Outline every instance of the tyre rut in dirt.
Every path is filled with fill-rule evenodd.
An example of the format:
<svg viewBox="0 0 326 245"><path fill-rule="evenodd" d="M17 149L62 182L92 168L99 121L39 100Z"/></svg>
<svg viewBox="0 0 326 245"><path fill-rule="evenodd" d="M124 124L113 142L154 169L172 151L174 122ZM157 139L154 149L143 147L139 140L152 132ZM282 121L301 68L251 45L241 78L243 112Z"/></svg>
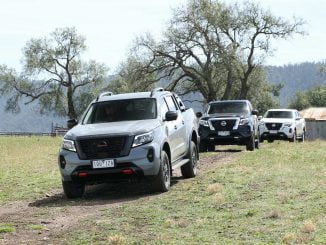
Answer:
<svg viewBox="0 0 326 245"><path fill-rule="evenodd" d="M78 198L82 197L85 191L85 184L81 183L77 183L72 181L62 181L62 183L63 189L65 194L68 199Z"/></svg>
<svg viewBox="0 0 326 245"><path fill-rule="evenodd" d="M189 152L187 157L189 158L189 162L181 167L182 176L185 178L191 178L196 176L197 174L197 158L198 160L197 149L196 145L192 140L189 147Z"/></svg>
<svg viewBox="0 0 326 245"><path fill-rule="evenodd" d="M159 172L156 178L153 183L152 190L156 192L165 192L169 190L170 189L171 179L171 173L169 157L165 151L162 151L161 156L161 162Z"/></svg>

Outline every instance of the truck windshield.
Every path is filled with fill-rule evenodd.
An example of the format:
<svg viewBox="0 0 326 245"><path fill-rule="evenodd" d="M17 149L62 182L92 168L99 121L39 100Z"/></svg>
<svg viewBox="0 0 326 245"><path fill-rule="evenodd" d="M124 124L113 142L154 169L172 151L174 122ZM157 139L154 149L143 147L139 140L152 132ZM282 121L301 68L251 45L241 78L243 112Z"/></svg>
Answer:
<svg viewBox="0 0 326 245"><path fill-rule="evenodd" d="M268 111L265 116L265 118L293 118L293 112L289 111Z"/></svg>
<svg viewBox="0 0 326 245"><path fill-rule="evenodd" d="M208 114L220 114L237 113L245 114L249 113L247 104L245 103L247 102L219 102L217 103L211 103L209 109Z"/></svg>
<svg viewBox="0 0 326 245"><path fill-rule="evenodd" d="M116 100L94 103L88 111L83 121L84 124L90 124L103 123L124 121L137 120L155 119L157 114L156 105L156 100L152 98L144 98L140 99Z"/></svg>

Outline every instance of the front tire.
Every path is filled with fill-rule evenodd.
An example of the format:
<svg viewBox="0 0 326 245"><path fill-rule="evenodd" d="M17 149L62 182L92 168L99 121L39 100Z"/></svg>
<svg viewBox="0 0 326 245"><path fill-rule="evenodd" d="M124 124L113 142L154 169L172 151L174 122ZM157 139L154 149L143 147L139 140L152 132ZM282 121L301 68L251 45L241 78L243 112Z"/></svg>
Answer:
<svg viewBox="0 0 326 245"><path fill-rule="evenodd" d="M260 134L258 131L258 135L256 139L255 140L255 148L258 149L260 148Z"/></svg>
<svg viewBox="0 0 326 245"><path fill-rule="evenodd" d="M295 130L292 138L290 138L290 142L296 142L297 138L297 135L296 130Z"/></svg>
<svg viewBox="0 0 326 245"><path fill-rule="evenodd" d="M62 181L62 184L64 192L67 198L70 199L79 198L83 196L85 191L85 184L83 183L78 183L71 181Z"/></svg>
<svg viewBox="0 0 326 245"><path fill-rule="evenodd" d="M153 183L152 190L155 192L166 192L170 189L171 181L171 171L169 158L166 152L164 151L162 151L161 156L161 160L159 172L155 179Z"/></svg>
<svg viewBox="0 0 326 245"><path fill-rule="evenodd" d="M299 141L303 143L304 142L306 137L306 133L305 130L304 130L302 135Z"/></svg>
<svg viewBox="0 0 326 245"><path fill-rule="evenodd" d="M246 145L246 150L249 151L254 151L255 147L255 139L254 135L250 135L252 136L250 138Z"/></svg>
<svg viewBox="0 0 326 245"><path fill-rule="evenodd" d="M189 162L181 167L181 172L183 177L186 178L192 178L196 176L197 174L197 158L198 160L197 149L196 144L192 141L191 141L189 149L189 153L188 158L189 156Z"/></svg>

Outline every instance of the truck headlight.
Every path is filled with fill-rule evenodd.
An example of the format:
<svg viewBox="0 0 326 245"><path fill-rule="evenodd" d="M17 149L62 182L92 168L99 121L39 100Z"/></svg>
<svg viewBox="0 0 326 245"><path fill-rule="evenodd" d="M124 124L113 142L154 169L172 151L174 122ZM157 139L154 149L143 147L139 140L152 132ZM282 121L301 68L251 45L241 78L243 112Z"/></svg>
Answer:
<svg viewBox="0 0 326 245"><path fill-rule="evenodd" d="M249 119L245 118L246 119L241 119L239 123L239 125L245 125L249 124Z"/></svg>
<svg viewBox="0 0 326 245"><path fill-rule="evenodd" d="M149 142L153 141L154 137L153 131L143 134L139 135L136 135L134 138L134 139L132 147L134 147L148 143L151 143Z"/></svg>
<svg viewBox="0 0 326 245"><path fill-rule="evenodd" d="M199 124L206 127L209 127L208 121L204 120L199 120Z"/></svg>
<svg viewBox="0 0 326 245"><path fill-rule="evenodd" d="M290 123L286 123L285 122L284 127L291 127L293 125Z"/></svg>
<svg viewBox="0 0 326 245"><path fill-rule="evenodd" d="M75 144L74 141L65 139L63 139L62 146L63 149L70 151L76 152Z"/></svg>

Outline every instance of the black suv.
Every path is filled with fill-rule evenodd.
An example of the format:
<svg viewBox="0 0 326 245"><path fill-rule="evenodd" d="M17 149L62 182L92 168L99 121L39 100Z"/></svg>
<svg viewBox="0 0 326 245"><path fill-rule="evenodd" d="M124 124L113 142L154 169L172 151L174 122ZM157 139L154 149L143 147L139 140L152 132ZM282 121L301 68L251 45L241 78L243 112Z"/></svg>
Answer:
<svg viewBox="0 0 326 245"><path fill-rule="evenodd" d="M246 145L246 149L253 152L255 148L259 148L259 132L257 115L258 111L253 109L251 103L247 100L227 100L225 101L214 101L209 103L203 115L199 112L196 116L201 116L199 123L199 133L201 142L200 145L200 151L204 152L209 151L215 151L215 145Z"/></svg>

